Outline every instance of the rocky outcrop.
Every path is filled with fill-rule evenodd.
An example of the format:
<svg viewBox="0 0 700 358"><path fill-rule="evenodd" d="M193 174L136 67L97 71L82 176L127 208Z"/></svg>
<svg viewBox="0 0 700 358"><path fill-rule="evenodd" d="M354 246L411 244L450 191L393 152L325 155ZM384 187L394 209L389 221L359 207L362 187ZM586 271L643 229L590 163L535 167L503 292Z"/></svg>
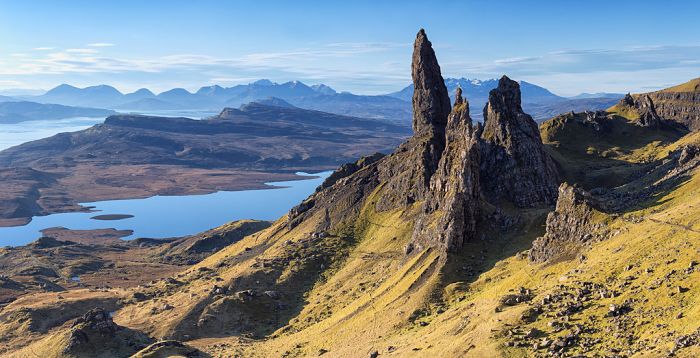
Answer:
<svg viewBox="0 0 700 358"><path fill-rule="evenodd" d="M507 200L519 207L529 207L541 204L552 204L556 201L559 178L553 161L544 149L537 125L531 116L523 112L521 105L521 93L518 83L504 76L500 79L498 87L490 92L489 101L484 110L485 125L481 137L483 141L481 167L481 176L488 179L481 182L488 197L494 201Z"/></svg>
<svg viewBox="0 0 700 358"><path fill-rule="evenodd" d="M657 113L655 109L654 104L651 98L647 95L643 95L635 101L635 106L639 112L639 118L634 123L640 126L650 128L658 128L662 125L662 120Z"/></svg>
<svg viewBox="0 0 700 358"><path fill-rule="evenodd" d="M248 220L237 220L199 234L177 239L171 242L164 244L161 249L156 252L151 256L158 261L173 264L193 264L199 262L209 256L225 247L243 239L245 237L267 228L272 224L266 221ZM149 242L143 242L139 245L149 245Z"/></svg>
<svg viewBox="0 0 700 358"><path fill-rule="evenodd" d="M328 177L323 182L318 189L321 190L330 187L343 178L347 177L353 174L359 170L369 165L374 163L385 156L381 153L375 153L368 156L363 157L357 161L352 163L348 163L344 164L337 169Z"/></svg>
<svg viewBox="0 0 700 358"><path fill-rule="evenodd" d="M425 198L430 186L430 179L436 170L445 145L445 128L451 108L450 101L438 63L432 46L423 29L418 32L414 45L412 60L412 76L415 90L413 96L413 124L414 136L400 146L380 167L380 180L385 183L388 195L383 196L377 203L377 209L383 211L405 206Z"/></svg>
<svg viewBox="0 0 700 358"><path fill-rule="evenodd" d="M615 106L613 111L621 114L625 117L633 121L634 124L638 126L655 129L661 127L664 121L656 112L654 103L648 94L642 94L633 96L628 92L622 100Z"/></svg>
<svg viewBox="0 0 700 358"><path fill-rule="evenodd" d="M640 115L637 124L649 127L655 125L659 120L664 121L672 121L681 125L692 131L700 130L700 79L695 79L686 83L666 89L658 91L633 95L627 94L625 98L617 105L633 109Z"/></svg>
<svg viewBox="0 0 700 358"><path fill-rule="evenodd" d="M683 125L693 131L700 130L700 92L669 92L661 91L648 94L649 98L654 101L655 111L659 116L665 119L674 121Z"/></svg>
<svg viewBox="0 0 700 358"><path fill-rule="evenodd" d="M96 308L89 311L82 317L77 319L67 333L67 342L62 352L67 356L88 357L121 356L128 356L149 345L153 341L143 333L122 327L114 323L109 313L100 308Z"/></svg>
<svg viewBox="0 0 700 358"><path fill-rule="evenodd" d="M432 132L442 133L447 123L447 118L451 111L450 100L432 45L422 28L418 33L415 41L412 59L412 75L414 86L414 91L412 100L413 108L413 125L414 133L419 136Z"/></svg>
<svg viewBox="0 0 700 358"><path fill-rule="evenodd" d="M597 205L594 199L587 192L563 182L559 188L559 194L555 211L550 213L547 218L545 235L536 239L529 253L530 260L534 262L549 262L573 258L584 245L604 238L605 234L602 229L605 225L596 221L594 217Z"/></svg>
<svg viewBox="0 0 700 358"><path fill-rule="evenodd" d="M461 97L461 89L458 88L454 108L448 119L446 131L446 145L436 172L431 179L430 192L423 206L422 214L415 227L412 241L408 248L408 252L414 248L422 248L428 246L438 246L450 251L461 248L464 243L476 235L476 227L481 205L481 192L479 180L479 167L480 145L479 138L469 115L469 103Z"/></svg>

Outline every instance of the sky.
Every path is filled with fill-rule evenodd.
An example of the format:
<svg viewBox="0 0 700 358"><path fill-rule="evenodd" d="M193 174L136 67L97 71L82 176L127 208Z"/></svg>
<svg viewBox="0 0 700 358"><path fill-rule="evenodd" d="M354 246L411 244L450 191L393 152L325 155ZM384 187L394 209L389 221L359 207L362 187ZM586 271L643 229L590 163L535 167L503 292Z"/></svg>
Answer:
<svg viewBox="0 0 700 358"><path fill-rule="evenodd" d="M157 92L180 86L192 91L207 85L233 86L265 78L278 82L298 80L308 84L324 83L338 90L364 94L379 94L397 91L409 84L412 43L419 28L424 28L436 51L444 77L495 78L504 74L545 87L565 97L583 92L643 92L662 88L700 77L700 1L504 1L364 1L259 1L130 1L22 1L0 0L0 89L49 89L63 82L81 87L106 83L126 92L145 87Z"/></svg>

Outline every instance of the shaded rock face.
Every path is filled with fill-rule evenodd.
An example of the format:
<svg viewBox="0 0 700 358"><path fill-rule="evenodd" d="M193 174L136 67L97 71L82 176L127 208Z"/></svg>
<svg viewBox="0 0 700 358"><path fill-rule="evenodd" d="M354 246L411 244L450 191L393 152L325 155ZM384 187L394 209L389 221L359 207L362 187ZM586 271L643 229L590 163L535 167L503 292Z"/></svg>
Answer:
<svg viewBox="0 0 700 358"><path fill-rule="evenodd" d="M412 75L414 86L414 92L412 100L413 108L413 130L417 136L432 132L442 133L447 123L447 118L451 111L449 96L431 43L428 39L423 29L418 32L415 42L412 60Z"/></svg>
<svg viewBox="0 0 700 358"><path fill-rule="evenodd" d="M348 176L369 165L374 163L385 156L381 153L375 153L368 156L363 157L359 160L357 162L344 164L339 168L333 172L330 176L326 178L319 188L320 189L324 189L329 187L336 183L339 180Z"/></svg>
<svg viewBox="0 0 700 358"><path fill-rule="evenodd" d="M657 114L664 119L673 121L681 124L693 131L700 130L700 92L655 92L647 94L654 104L654 109Z"/></svg>
<svg viewBox="0 0 700 358"><path fill-rule="evenodd" d="M641 94L631 95L629 93L621 100L620 105L635 109L641 115L636 124L648 127L658 126L657 122L664 123L661 121L672 121L682 125L692 131L700 130L700 90L696 86L695 91L681 92L665 90Z"/></svg>
<svg viewBox="0 0 700 358"><path fill-rule="evenodd" d="M559 188L559 194L555 210L548 215L546 223L546 232L544 236L538 238L533 242L533 246L529 253L530 261L538 263L569 259L573 258L586 244L605 238L604 224L594 222L593 218L597 205L595 201L587 192L563 182Z"/></svg>
<svg viewBox="0 0 700 358"><path fill-rule="evenodd" d="M656 111L652 100L648 95L644 95L637 101L636 106L639 110L639 114L640 116L636 123L636 124L644 127L653 128L657 128L661 126L662 119L659 116Z"/></svg>
<svg viewBox="0 0 700 358"><path fill-rule="evenodd" d="M445 127L451 110L450 101L435 53L423 29L418 32L414 45L412 60L412 76L414 84L413 105L413 124L414 136L400 146L380 167L380 179L389 189L386 195L379 200L376 206L379 211L389 210L409 205L416 201L424 199L429 189L430 179L437 168L445 145Z"/></svg>
<svg viewBox="0 0 700 358"><path fill-rule="evenodd" d="M556 201L559 178L553 159L545 152L537 125L531 116L523 112L521 105L521 95L518 83L503 75L499 82L499 86L490 92L489 101L484 110L485 123L481 137L483 141L481 167L481 176L489 180L483 180L482 186L489 199L498 200L505 199L520 207L529 207L541 204L552 204Z"/></svg>
<svg viewBox="0 0 700 358"><path fill-rule="evenodd" d="M415 227L412 242L407 249L420 248L428 246L439 246L447 250L455 250L461 248L464 243L476 235L476 225L480 214L481 194L479 179L480 143L476 130L473 126L469 113L469 103L461 97L461 89L457 89L456 97L454 108L448 119L446 131L446 145L436 172L431 179L430 192L425 201L421 215Z"/></svg>
<svg viewBox="0 0 700 358"><path fill-rule="evenodd" d="M655 129L661 127L663 119L656 112L654 104L649 95L645 94L634 97L628 93L620 102L619 105L630 109L638 113L639 117L634 123L639 126Z"/></svg>

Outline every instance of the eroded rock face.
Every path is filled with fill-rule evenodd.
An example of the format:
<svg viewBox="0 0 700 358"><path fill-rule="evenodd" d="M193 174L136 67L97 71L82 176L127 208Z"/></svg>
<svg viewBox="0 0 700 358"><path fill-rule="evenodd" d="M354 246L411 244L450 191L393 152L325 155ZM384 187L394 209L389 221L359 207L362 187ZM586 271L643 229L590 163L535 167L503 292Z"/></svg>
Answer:
<svg viewBox="0 0 700 358"><path fill-rule="evenodd" d="M414 92L412 101L413 107L413 128L415 135L433 134L429 132L442 133L447 123L447 118L451 111L449 96L432 46L423 29L418 32L415 42L412 60L412 75L414 86Z"/></svg>
<svg viewBox="0 0 700 358"><path fill-rule="evenodd" d="M423 29L418 32L415 42L412 60L412 76L415 90L413 96L413 124L414 136L404 143L380 165L380 180L385 183L388 195L383 196L377 203L377 210L382 211L403 207L425 198L430 186L430 179L436 170L445 146L445 127L451 110L450 101L435 53Z"/></svg>
<svg viewBox="0 0 700 358"><path fill-rule="evenodd" d="M700 92L655 92L647 94L651 100L653 100L655 112L661 117L665 119L674 121L683 125L689 129L695 131L700 129Z"/></svg>
<svg viewBox="0 0 700 358"><path fill-rule="evenodd" d="M662 123L662 119L657 113L653 102L649 95L643 95L635 101L635 106L639 112L639 119L634 123L642 127L655 128L659 128Z"/></svg>
<svg viewBox="0 0 700 358"><path fill-rule="evenodd" d="M415 227L411 245L420 248L428 246L439 246L447 250L453 250L461 248L464 243L476 235L476 226L480 212L481 200L481 192L479 180L479 167L480 147L479 138L469 115L469 103L461 97L461 89L457 89L454 108L448 119L446 131L446 145L436 172L431 179L430 192L423 206L423 212Z"/></svg>
<svg viewBox="0 0 700 358"><path fill-rule="evenodd" d="M550 213L547 218L545 235L535 240L529 254L530 260L537 263L542 262L553 261L573 258L584 245L604 238L605 236L602 223L595 223L594 216L596 204L594 199L587 192L563 182L559 188L559 195L555 211Z"/></svg>
<svg viewBox="0 0 700 358"><path fill-rule="evenodd" d="M510 201L518 207L529 207L541 204L552 204L556 201L559 178L554 162L544 149L537 125L531 116L523 112L521 105L521 94L519 84L504 75L499 82L499 86L490 92L489 101L484 110L485 125L481 137L483 141L481 167L481 177L489 179L482 181L484 190L489 198L496 201L504 199Z"/></svg>

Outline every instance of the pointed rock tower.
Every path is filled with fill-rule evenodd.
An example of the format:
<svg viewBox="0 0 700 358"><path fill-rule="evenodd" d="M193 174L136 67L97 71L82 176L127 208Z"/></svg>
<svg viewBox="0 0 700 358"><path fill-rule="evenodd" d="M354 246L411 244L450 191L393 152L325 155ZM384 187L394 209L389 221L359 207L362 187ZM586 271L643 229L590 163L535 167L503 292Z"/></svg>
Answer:
<svg viewBox="0 0 700 358"><path fill-rule="evenodd" d="M438 135L443 133L451 110L450 100L434 50L423 29L418 32L415 42L412 58L412 77L414 85L414 91L412 100L413 110L413 129L416 136L427 135Z"/></svg>
<svg viewBox="0 0 700 358"><path fill-rule="evenodd" d="M469 104L462 96L462 90L458 88L455 97L455 105L449 117L445 133L446 137L446 145L436 172L431 179L430 191L424 203L422 216L418 220L414 230L412 245L419 249L436 246L449 251L457 250L467 241L476 235L476 228L481 206L481 193L479 175L480 141L469 115Z"/></svg>
<svg viewBox="0 0 700 358"><path fill-rule="evenodd" d="M545 152L537 125L530 115L523 112L521 105L521 94L519 84L504 75L499 81L498 87L490 92L488 102L484 110L485 123L481 137L483 141L482 149L481 176L490 180L483 182L483 189L490 200L494 201L507 200L519 207L530 207L540 204L552 204L556 203L559 181L558 174L554 163L550 156Z"/></svg>
<svg viewBox="0 0 700 358"><path fill-rule="evenodd" d="M403 206L424 199L429 189L430 179L436 170L445 146L445 128L451 109L449 97L434 50L423 29L421 29L416 36L412 58L412 76L415 90L413 96L413 124L414 136L399 147L397 151L389 157L387 165L383 168L381 178L389 189L387 192L392 194L383 196L377 203L377 209L383 211Z"/></svg>

